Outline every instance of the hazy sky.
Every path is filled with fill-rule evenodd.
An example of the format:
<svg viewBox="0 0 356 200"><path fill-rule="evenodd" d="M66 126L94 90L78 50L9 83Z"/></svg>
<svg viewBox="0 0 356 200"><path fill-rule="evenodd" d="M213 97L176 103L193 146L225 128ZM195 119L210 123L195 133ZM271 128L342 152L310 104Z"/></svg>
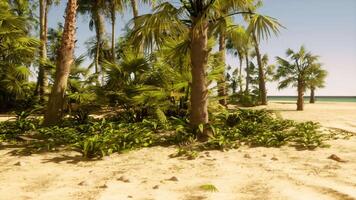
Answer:
<svg viewBox="0 0 356 200"><path fill-rule="evenodd" d="M285 52L287 48L298 49L301 45L305 45L307 49L320 56L320 59L329 73L326 82L326 88L317 91L317 95L351 95L356 96L356 0L264 0L264 7L259 10L259 12L276 18L287 28L282 30L279 36L275 38L271 38L268 42L263 42L261 49L262 53L267 53L270 58L270 62L274 64L276 56L285 56ZM76 51L76 56L86 52L85 40L95 35L88 29L89 16L78 16L78 28L77 35L78 43ZM63 21L64 9L66 1L62 1L60 6L51 8L49 15L49 27L55 27L58 21ZM277 89L276 83L268 83L268 95L296 95L296 89L292 88L279 91ZM117 22L117 34L119 34L132 15L130 8L129 11L123 15L119 15ZM237 58L228 55L228 63L232 66L238 66ZM140 5L140 13L149 12L146 6ZM107 30L110 34L111 27L107 23Z"/></svg>

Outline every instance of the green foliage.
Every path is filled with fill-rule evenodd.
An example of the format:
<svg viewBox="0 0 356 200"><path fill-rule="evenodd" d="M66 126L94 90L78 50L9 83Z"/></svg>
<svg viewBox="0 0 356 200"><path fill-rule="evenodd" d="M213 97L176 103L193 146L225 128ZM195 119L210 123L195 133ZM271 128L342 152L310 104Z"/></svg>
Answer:
<svg viewBox="0 0 356 200"><path fill-rule="evenodd" d="M31 73L29 68L35 59L35 53L40 43L34 38L30 37L30 28L32 24L29 16L27 16L28 6L25 1L21 1L21 6L24 12L20 16L16 11L15 5L11 4L11 1L2 1L0 4L0 39L1 43L0 48L0 109L7 109L12 107L16 107L20 100L23 101L29 99L31 85L27 80Z"/></svg>
<svg viewBox="0 0 356 200"><path fill-rule="evenodd" d="M284 120L275 116L272 112L265 110L255 110L242 109L232 112L227 111L215 115L212 119L211 124L204 125L197 129L190 128L188 119L182 118L163 118L166 120L150 119L145 119L141 122L135 123L130 123L102 120L96 121L90 120L82 125L72 121L65 121L61 127L56 126L50 127L39 127L38 120L30 119L26 119L27 113L20 113L18 120L5 122L0 123L0 133L2 140L16 139L20 135L30 134L31 136L41 141L36 143L36 148L46 149L50 150L55 147L62 145L73 148L87 158L101 157L116 152L121 152L154 145L178 145L179 149L172 157L182 156L188 159L193 159L197 157L200 150L225 150L239 147L243 144L251 146L277 147L290 144L298 148L313 149L324 145L323 142L326 138L319 132L319 125L312 122L299 123L289 120ZM198 142L197 137L200 128L208 130L210 136L206 142Z"/></svg>
<svg viewBox="0 0 356 200"><path fill-rule="evenodd" d="M204 191L211 192L218 192L218 191L217 187L212 184L205 184L198 187L200 188L200 189Z"/></svg>
<svg viewBox="0 0 356 200"><path fill-rule="evenodd" d="M85 137L85 140L79 141L74 145L76 150L82 153L84 157L92 157L99 156L99 157L110 154L114 152L122 152L127 150L131 150L137 148L150 146L154 141L153 131L146 127L144 123L130 124L118 124L110 122L103 121L94 123L87 129L89 137Z"/></svg>
<svg viewBox="0 0 356 200"><path fill-rule="evenodd" d="M300 123L295 126L295 129L292 130L293 140L296 143L297 147L309 149L315 149L315 148L323 145L323 135L319 132L320 126L318 123L310 122L306 122L304 123Z"/></svg>
<svg viewBox="0 0 356 200"><path fill-rule="evenodd" d="M170 155L171 158L180 157L186 158L188 160L193 160L197 158L199 154L198 151L185 147L180 147L175 154Z"/></svg>

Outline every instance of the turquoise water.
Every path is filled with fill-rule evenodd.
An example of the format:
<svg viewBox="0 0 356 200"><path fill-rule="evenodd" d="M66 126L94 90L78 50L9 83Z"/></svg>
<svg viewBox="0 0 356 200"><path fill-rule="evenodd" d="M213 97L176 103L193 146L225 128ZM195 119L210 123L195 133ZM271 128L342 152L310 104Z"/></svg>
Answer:
<svg viewBox="0 0 356 200"><path fill-rule="evenodd" d="M356 96L344 97L346 96L319 96L321 97L316 97L316 101L325 102L356 102ZM297 101L297 97L295 96L270 96L269 95L268 100L273 101ZM304 97L305 102L306 101L309 101L309 97Z"/></svg>

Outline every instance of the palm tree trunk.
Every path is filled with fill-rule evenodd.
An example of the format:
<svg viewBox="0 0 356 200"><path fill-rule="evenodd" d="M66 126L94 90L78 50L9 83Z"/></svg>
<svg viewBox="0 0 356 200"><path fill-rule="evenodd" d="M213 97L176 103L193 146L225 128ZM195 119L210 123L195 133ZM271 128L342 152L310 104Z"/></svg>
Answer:
<svg viewBox="0 0 356 200"><path fill-rule="evenodd" d="M97 71L95 72L101 75L101 82L103 85L103 70L100 63L102 59L101 50L103 46L103 44L105 33L105 22L104 17L103 15L97 7L95 13L95 20L96 36L97 42L95 60L96 69ZM97 6L99 6L98 4Z"/></svg>
<svg viewBox="0 0 356 200"><path fill-rule="evenodd" d="M39 54L40 54L40 61L38 77L36 88L35 95L39 95L40 99L40 102L44 102L46 89L48 86L47 73L45 68L44 61L46 61L47 57L47 17L48 9L47 0L40 0L40 29L40 40L41 42Z"/></svg>
<svg viewBox="0 0 356 200"><path fill-rule="evenodd" d="M241 95L243 91L242 80L242 72L243 60L242 62L243 58L241 54L239 54L239 65L240 63L239 70L239 83L240 91Z"/></svg>
<svg viewBox="0 0 356 200"><path fill-rule="evenodd" d="M259 87L259 97L262 105L267 105L267 95L265 79L265 75L262 63L262 59L261 54L259 49L259 45L255 33L253 33L254 46L255 48L257 60L258 66Z"/></svg>
<svg viewBox="0 0 356 200"><path fill-rule="evenodd" d="M130 0L133 14L133 17L136 18L138 17L138 11L137 4L136 0Z"/></svg>
<svg viewBox="0 0 356 200"><path fill-rule="evenodd" d="M249 63L249 60L248 51L245 56L246 68L246 84L245 93L247 93L248 95L249 91L250 77Z"/></svg>
<svg viewBox="0 0 356 200"><path fill-rule="evenodd" d="M219 52L221 57L220 58L221 65L225 66L224 67L224 69L218 82L218 95L220 99L219 102L220 104L225 106L227 104L226 101L226 88L225 75L225 71L226 53L226 45L225 47L226 41L226 35L225 30L223 30L220 32L219 41Z"/></svg>
<svg viewBox="0 0 356 200"><path fill-rule="evenodd" d="M116 7L112 6L111 11L111 16L112 26L112 30L111 47L112 61L114 64L115 60L115 29L116 15L115 8Z"/></svg>
<svg viewBox="0 0 356 200"><path fill-rule="evenodd" d="M303 81L299 79L297 85L298 94L297 105L297 110L299 111L303 111L304 107L304 92L305 88L304 90L305 87Z"/></svg>
<svg viewBox="0 0 356 200"><path fill-rule="evenodd" d="M46 112L44 118L44 124L48 126L58 123L61 119L63 115L63 112L65 93L67 86L68 79L72 63L73 63L73 58L75 42L76 22L77 0L68 0L66 11L66 15L64 29L61 42L61 46L59 50L58 60L57 61L55 81L52 90L49 100Z"/></svg>
<svg viewBox="0 0 356 200"><path fill-rule="evenodd" d="M311 89L310 98L310 103L313 104L315 103L315 88L312 87Z"/></svg>
<svg viewBox="0 0 356 200"><path fill-rule="evenodd" d="M208 91L206 79L206 71L208 64L208 58L209 54L208 45L208 24L204 24L197 27L193 26L191 30L191 57L191 61L192 67L191 72L192 76L191 93L191 104L190 123L193 128L197 128L198 126L202 124L204 125L208 123ZM201 134L204 136L205 132Z"/></svg>

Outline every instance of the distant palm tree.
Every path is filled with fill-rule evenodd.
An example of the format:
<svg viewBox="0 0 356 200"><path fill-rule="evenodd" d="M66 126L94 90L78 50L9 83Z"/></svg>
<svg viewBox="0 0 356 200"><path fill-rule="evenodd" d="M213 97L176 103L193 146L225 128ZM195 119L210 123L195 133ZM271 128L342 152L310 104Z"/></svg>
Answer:
<svg viewBox="0 0 356 200"><path fill-rule="evenodd" d="M116 55L115 46L116 45L115 42L116 38L115 33L116 15L117 12L123 10L125 2L123 1L125 0L107 0L107 7L109 7L105 9L109 10L111 22L111 27L112 31L111 36L111 50L112 62L115 62Z"/></svg>
<svg viewBox="0 0 356 200"><path fill-rule="evenodd" d="M288 59L284 59L280 57L276 57L277 61L277 66L278 68L274 79L280 80L278 88L281 89L285 88L291 85L294 87L297 87L298 94L297 105L297 110L301 112L304 108L304 93L308 85L309 80L310 76L310 71L315 67L321 65L317 62L319 57L314 55L306 50L303 45L297 53L289 48L286 52Z"/></svg>
<svg viewBox="0 0 356 200"><path fill-rule="evenodd" d="M321 64L315 64L308 70L306 83L308 88L310 89L310 103L315 103L315 91L317 88L321 88L325 87L325 79L327 75L327 71L321 68Z"/></svg>
<svg viewBox="0 0 356 200"><path fill-rule="evenodd" d="M100 69L100 63L102 60L101 53L100 53L103 47L105 34L105 15L104 17L105 9L105 1L103 0L78 0L78 12L82 14L87 14L91 16L91 18L89 22L89 27L92 31L95 27L96 39L96 49L94 57L95 74L96 73L100 74L98 73L103 70Z"/></svg>
<svg viewBox="0 0 356 200"><path fill-rule="evenodd" d="M36 88L35 91L35 95L39 95L41 103L42 101L43 103L45 97L46 89L48 86L48 80L46 67L47 53L47 45L48 23L48 13L49 7L53 4L59 5L59 0L40 0L39 3L39 26L40 24L39 32L41 44L39 52L39 69Z"/></svg>
<svg viewBox="0 0 356 200"><path fill-rule="evenodd" d="M267 99L266 80L265 80L263 67L262 60L262 54L259 47L261 39L268 39L273 34L277 35L279 33L279 29L283 26L274 18L268 16L256 15L250 16L250 18L247 18L249 25L247 29L253 42L255 50L257 61L259 72L259 97L262 105L267 105Z"/></svg>
<svg viewBox="0 0 356 200"><path fill-rule="evenodd" d="M76 25L77 0L68 0L67 4L65 21L64 28L62 36L60 50L59 48L58 54L55 80L49 100L48 104L44 118L44 125L52 125L58 123L61 119L63 115L64 98L66 89L67 89L68 79L73 61L75 41Z"/></svg>

